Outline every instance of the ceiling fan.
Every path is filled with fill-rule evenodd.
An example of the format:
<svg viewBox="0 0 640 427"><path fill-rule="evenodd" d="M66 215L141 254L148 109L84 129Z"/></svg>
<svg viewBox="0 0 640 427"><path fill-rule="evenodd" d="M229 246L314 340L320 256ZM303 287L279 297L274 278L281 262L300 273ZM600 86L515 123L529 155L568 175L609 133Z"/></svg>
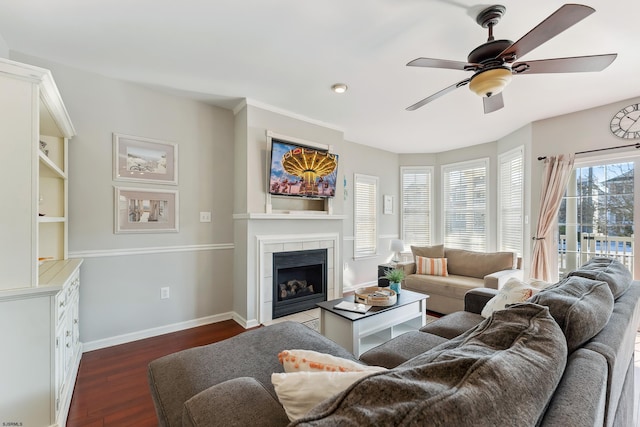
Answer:
<svg viewBox="0 0 640 427"><path fill-rule="evenodd" d="M477 15L476 22L484 28L488 28L488 41L470 52L466 62L427 58L418 58L408 63L407 66L453 69L474 72L472 76L437 92L406 108L409 112L415 110L436 99L458 88L468 84L470 89L478 95L482 96L485 114L504 108L502 91L510 82L513 75L530 74L578 72L591 72L603 70L615 60L618 54L609 54L514 62L526 54L593 13L596 10L588 6L576 4L565 4L516 42L508 40L494 40L493 29L507 10L503 5L493 5L483 10Z"/></svg>

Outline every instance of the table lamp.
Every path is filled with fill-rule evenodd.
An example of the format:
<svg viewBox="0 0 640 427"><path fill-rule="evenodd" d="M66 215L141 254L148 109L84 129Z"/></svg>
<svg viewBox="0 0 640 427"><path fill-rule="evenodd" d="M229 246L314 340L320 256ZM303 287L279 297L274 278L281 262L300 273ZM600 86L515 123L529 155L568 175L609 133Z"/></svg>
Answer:
<svg viewBox="0 0 640 427"><path fill-rule="evenodd" d="M403 250L404 252L404 244L402 240L398 239L392 239L390 242L390 250L395 253L394 254L392 261L392 262L397 264L399 261L399 255Z"/></svg>

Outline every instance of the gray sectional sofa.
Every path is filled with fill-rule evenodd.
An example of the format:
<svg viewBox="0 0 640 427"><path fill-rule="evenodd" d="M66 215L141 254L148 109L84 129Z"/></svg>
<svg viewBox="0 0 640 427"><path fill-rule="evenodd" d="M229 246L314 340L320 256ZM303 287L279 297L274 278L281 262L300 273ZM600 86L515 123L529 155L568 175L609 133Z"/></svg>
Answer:
<svg viewBox="0 0 640 427"><path fill-rule="evenodd" d="M464 306L464 296L466 292L474 288L483 287L498 289L510 278L522 279L521 260L515 252L497 252L489 253L447 248L442 245L425 247L411 246L413 262L400 263L400 267L403 268L406 276L402 286L408 290L429 294L428 309L442 314L463 310ZM429 258L445 258L447 263L448 276L417 274L416 261L417 256Z"/></svg>
<svg viewBox="0 0 640 427"><path fill-rule="evenodd" d="M319 403L301 419L290 423L271 382L271 373L283 371L277 354L286 349L309 349L355 361L354 357L344 349L303 325L287 322L249 331L224 341L179 352L153 361L148 367L149 382L160 426L333 426L337 425L532 426L630 426L633 414L633 357L635 337L640 321L640 282L632 281L628 270L615 261L608 259L594 259L555 284L524 302L496 311L486 319L477 314L496 291L485 288L471 290L465 297L465 310L447 315L417 331L401 335L363 354L359 362L390 368L357 380L344 390Z"/></svg>

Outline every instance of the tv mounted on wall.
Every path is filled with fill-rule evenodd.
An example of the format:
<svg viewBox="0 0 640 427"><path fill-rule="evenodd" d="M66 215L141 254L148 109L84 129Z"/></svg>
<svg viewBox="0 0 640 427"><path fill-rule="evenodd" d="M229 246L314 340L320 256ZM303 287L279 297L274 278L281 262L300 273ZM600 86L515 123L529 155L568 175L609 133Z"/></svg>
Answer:
<svg viewBox="0 0 640 427"><path fill-rule="evenodd" d="M304 146L286 141L272 139L271 157L269 183L269 193L273 195L315 198L330 198L335 196L338 160L338 155L330 153L326 150Z"/></svg>

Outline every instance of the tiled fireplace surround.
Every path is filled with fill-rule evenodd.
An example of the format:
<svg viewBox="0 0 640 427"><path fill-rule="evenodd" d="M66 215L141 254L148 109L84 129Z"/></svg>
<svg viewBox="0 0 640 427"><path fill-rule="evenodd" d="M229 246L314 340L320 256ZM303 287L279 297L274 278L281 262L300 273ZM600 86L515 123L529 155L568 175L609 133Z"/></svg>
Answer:
<svg viewBox="0 0 640 427"><path fill-rule="evenodd" d="M338 233L309 233L307 234L275 235L257 235L257 248L259 279L259 322L264 324L272 321L273 277L273 253L318 249L327 249L327 299L339 298L341 293L341 286L339 286L339 273L336 267L340 265L339 256L340 249Z"/></svg>

